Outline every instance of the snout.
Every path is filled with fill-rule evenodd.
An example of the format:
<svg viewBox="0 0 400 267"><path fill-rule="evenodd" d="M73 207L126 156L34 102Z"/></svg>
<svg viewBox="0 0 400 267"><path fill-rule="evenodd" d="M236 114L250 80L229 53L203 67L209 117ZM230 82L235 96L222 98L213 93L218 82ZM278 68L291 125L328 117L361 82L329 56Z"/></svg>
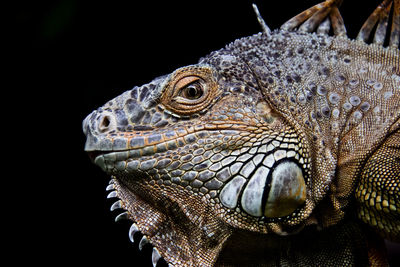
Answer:
<svg viewBox="0 0 400 267"><path fill-rule="evenodd" d="M117 124L115 116L112 112L106 111L98 110L94 111L90 114L84 119L82 124L83 132L86 136L85 151L89 152L92 151L99 151L112 150L112 146L111 141L106 138L105 137L117 129Z"/></svg>

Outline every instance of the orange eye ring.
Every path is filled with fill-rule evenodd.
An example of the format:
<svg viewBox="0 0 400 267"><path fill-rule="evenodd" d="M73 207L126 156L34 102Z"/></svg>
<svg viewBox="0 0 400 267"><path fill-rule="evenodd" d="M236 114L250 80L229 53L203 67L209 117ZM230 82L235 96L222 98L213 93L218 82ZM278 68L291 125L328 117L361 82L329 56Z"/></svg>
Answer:
<svg viewBox="0 0 400 267"><path fill-rule="evenodd" d="M218 87L214 77L212 71L209 67L192 67L194 66L180 69L174 73L172 77L166 86L161 97L161 103L169 110L178 115L183 115L188 116L207 109L219 93Z"/></svg>

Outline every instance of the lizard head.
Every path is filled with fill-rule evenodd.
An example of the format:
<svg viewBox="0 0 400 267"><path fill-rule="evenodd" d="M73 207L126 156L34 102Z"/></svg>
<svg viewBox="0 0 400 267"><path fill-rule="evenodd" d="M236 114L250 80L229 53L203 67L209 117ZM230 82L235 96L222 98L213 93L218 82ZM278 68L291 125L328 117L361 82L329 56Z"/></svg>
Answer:
<svg viewBox="0 0 400 267"><path fill-rule="evenodd" d="M83 129L87 137L85 148L95 163L112 176L113 187L121 201L119 205L124 208L137 227L151 242L168 262L178 264L184 262L200 263L215 262L221 250L234 231L241 230L260 234L275 233L283 235L297 231L312 211L313 201L309 191L311 170L308 144L303 133L283 116L269 101L261 87L260 78L268 83L269 79L255 74L253 69L238 54L238 42L201 59L198 64L181 68L168 75L157 78L149 83L125 92L90 114L83 122Z"/></svg>

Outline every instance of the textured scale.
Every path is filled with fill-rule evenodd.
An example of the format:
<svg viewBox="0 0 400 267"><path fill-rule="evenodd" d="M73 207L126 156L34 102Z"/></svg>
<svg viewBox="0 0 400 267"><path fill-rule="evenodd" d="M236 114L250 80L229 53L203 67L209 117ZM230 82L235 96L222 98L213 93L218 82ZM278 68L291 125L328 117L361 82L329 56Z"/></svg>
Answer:
<svg viewBox="0 0 400 267"><path fill-rule="evenodd" d="M385 0L365 22L356 40L349 39L339 10L340 0L327 0L301 13L287 22L278 30L271 31L253 5L264 32L237 40L201 59L198 64L187 66L124 93L90 114L83 122L83 130L87 137L85 148L94 162L112 177L109 197L120 198L110 208L127 210L115 219L127 218L135 222L129 231L130 240L139 230L143 235L138 247L153 244L153 266L162 258L172 266L241 266L251 264L259 266L349 266L386 265L382 239L400 240L400 87L400 60L399 49L400 23L400 0Z"/></svg>

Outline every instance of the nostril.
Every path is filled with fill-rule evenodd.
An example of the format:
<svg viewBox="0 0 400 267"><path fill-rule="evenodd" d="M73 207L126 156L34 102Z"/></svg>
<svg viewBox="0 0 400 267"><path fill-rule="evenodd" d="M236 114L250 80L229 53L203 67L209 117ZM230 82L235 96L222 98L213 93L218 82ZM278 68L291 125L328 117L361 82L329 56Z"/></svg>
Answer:
<svg viewBox="0 0 400 267"><path fill-rule="evenodd" d="M111 117L108 115L106 115L102 117L98 127L100 132L105 132L109 130L111 123Z"/></svg>
<svg viewBox="0 0 400 267"><path fill-rule="evenodd" d="M108 128L109 124L110 126L110 121L108 116L105 116L103 119L101 126L107 128Z"/></svg>

